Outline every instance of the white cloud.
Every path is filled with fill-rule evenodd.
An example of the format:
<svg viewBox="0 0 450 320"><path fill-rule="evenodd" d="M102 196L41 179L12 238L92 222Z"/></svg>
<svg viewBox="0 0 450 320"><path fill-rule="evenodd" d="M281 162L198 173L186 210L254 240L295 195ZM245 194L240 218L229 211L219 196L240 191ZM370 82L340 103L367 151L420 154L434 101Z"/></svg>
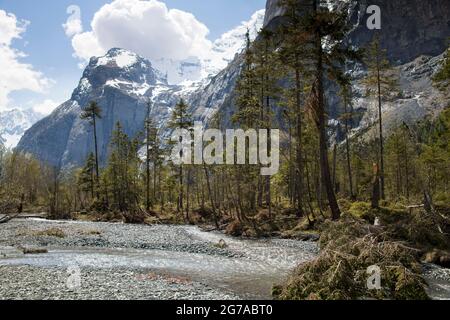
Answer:
<svg viewBox="0 0 450 320"><path fill-rule="evenodd" d="M208 28L190 13L175 9L168 9L165 4L156 0L115 0L111 3L105 5L95 14L91 24L91 31L77 34L72 38L72 45L77 57L86 60L93 56L98 56L106 53L110 48L118 47L130 50L151 60L156 60L162 57L169 59L182 60L193 56L198 57L205 57L212 47L212 43L206 38L209 32Z"/></svg>
<svg viewBox="0 0 450 320"><path fill-rule="evenodd" d="M72 41L72 45L75 51L74 55L79 58L86 61L90 59L91 57L96 56L101 56L105 54L107 50L102 48L98 42L96 37L93 32L86 32L77 35L73 37Z"/></svg>
<svg viewBox="0 0 450 320"><path fill-rule="evenodd" d="M34 104L32 108L35 112L45 115L49 115L54 109L60 105L61 104L51 99L47 99L37 104Z"/></svg>
<svg viewBox="0 0 450 320"><path fill-rule="evenodd" d="M63 26L65 33L67 37L71 37L82 32L83 30L81 20L75 19L70 19L70 17L64 25L63 23Z"/></svg>
<svg viewBox="0 0 450 320"><path fill-rule="evenodd" d="M11 44L12 40L16 38L20 38L20 35L25 31L27 26L30 23L27 21L17 21L16 17L12 14L8 13L3 10L0 10L0 45L4 45L8 46Z"/></svg>
<svg viewBox="0 0 450 320"><path fill-rule="evenodd" d="M256 11L249 21L244 21L235 28L223 35L213 43L207 39L209 32L208 28L190 13L175 9L168 9L165 4L157 0L113 0L110 4L106 4L96 12L91 23L91 30L76 34L72 39L72 45L74 49L74 56L82 60L78 67L83 68L92 56L102 56L111 48L116 47L130 50L150 60L157 69L168 74L170 83L179 83L185 80L197 81L223 69L245 45L245 33L249 27L253 39L262 26L265 10Z"/></svg>
<svg viewBox="0 0 450 320"><path fill-rule="evenodd" d="M35 70L32 65L21 62L20 59L26 56L24 53L11 47L13 39L20 39L22 34L24 33L29 22L17 20L16 16L3 10L0 10L0 69L2 74L0 78L0 110L4 110L8 108L9 102L9 96L11 92L22 90L30 90L36 92L42 92L50 85L51 81L45 77L41 72Z"/></svg>

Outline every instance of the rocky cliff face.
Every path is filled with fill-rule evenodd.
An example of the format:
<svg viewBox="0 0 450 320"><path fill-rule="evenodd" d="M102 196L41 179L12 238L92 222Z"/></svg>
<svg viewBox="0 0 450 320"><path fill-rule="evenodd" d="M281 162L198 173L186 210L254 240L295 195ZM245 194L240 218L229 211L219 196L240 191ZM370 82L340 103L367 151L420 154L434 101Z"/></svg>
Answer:
<svg viewBox="0 0 450 320"><path fill-rule="evenodd" d="M382 47L386 49L391 62L396 66L400 79L400 86L403 94L401 98L384 104L385 129L388 130L404 122L413 122L419 120L427 115L439 113L442 109L448 105L449 98L448 93L440 92L433 87L431 78L438 68L443 58L443 53L447 48L450 35L450 0L432 0L428 1L414 0L325 0L321 4L333 10L348 10L352 28L348 36L348 41L357 47L364 47L372 40L375 34L379 33ZM360 83L366 72L360 67L355 67L352 71L354 78L355 94L354 109L361 115L356 124L355 132L372 127L378 117L377 113L376 102L364 97L365 88ZM339 139L340 125L337 119L342 109L340 100L338 96L338 88L330 84L327 89L327 95L328 113L330 117L330 124ZM280 0L267 0L265 23L265 28L276 29L283 21L283 10L280 6ZM367 20L369 16L366 9L371 5L378 5L381 10L381 30L375 31L367 29ZM298 0L299 4L303 5L311 0Z"/></svg>
<svg viewBox="0 0 450 320"><path fill-rule="evenodd" d="M398 64L404 64L412 61L421 55L436 56L444 52L447 47L450 34L450 1L446 0L356 0L328 0L321 2L331 8L340 9L344 6L348 6L353 27L349 35L349 41L356 46L361 47L366 45L373 38L375 31L367 29L367 20L370 15L366 12L369 5L376 5L380 7L382 28L379 32L381 38L382 46L388 51L390 59ZM279 24L283 11L280 5L280 0L268 0L264 24L267 28ZM311 0L299 0L300 4Z"/></svg>
<svg viewBox="0 0 450 320"><path fill-rule="evenodd" d="M388 133L403 123L412 124L425 118L426 116L439 114L448 104L450 100L450 94L439 90L434 87L432 81L432 77L439 68L444 58L444 54L434 57L422 55L410 62L395 68L399 76L399 83L401 91L401 96L394 100L383 103L384 130ZM357 114L361 114L361 118L355 129L356 134L362 129L370 129L365 133L365 138L370 139L376 136L378 131L375 121L378 121L378 105L376 99L368 99L364 97L365 89L361 82L364 71L355 72L354 91L354 103L353 107ZM344 129L339 124L337 130ZM339 106L338 102L333 106Z"/></svg>
<svg viewBox="0 0 450 320"><path fill-rule="evenodd" d="M446 0L430 0L426 1L416 0L364 0L362 1L352 1L353 12L352 19L353 24L358 26L353 31L350 36L352 43L357 46L363 46L372 39L374 32L370 32L366 27L366 23L368 16L366 10L369 5L377 5L381 8L382 22L380 33L383 46L387 51L391 60L398 64L402 64L410 62L422 55L436 56L444 52L447 47L450 34L450 1Z"/></svg>

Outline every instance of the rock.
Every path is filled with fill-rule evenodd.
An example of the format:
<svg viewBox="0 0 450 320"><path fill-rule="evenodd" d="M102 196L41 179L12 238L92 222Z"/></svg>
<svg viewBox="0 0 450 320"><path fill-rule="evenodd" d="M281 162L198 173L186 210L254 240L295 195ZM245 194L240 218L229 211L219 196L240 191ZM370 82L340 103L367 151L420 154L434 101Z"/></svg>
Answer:
<svg viewBox="0 0 450 320"><path fill-rule="evenodd" d="M222 248L220 249L224 249L228 247L227 242L226 244L225 240L221 239L218 244L217 247Z"/></svg>
<svg viewBox="0 0 450 320"><path fill-rule="evenodd" d="M438 265L439 265L445 268L450 268L450 256L449 254L445 254L447 255L444 255L440 257Z"/></svg>
<svg viewBox="0 0 450 320"><path fill-rule="evenodd" d="M422 55L436 56L444 52L447 47L447 40L450 35L450 2L446 0L425 1L421 0L351 0L347 1L335 0L328 0L326 5L330 8L341 10L348 4L353 27L349 35L349 41L358 47L365 46L372 38L375 33L367 28L367 20L369 16L366 11L369 5L376 5L380 7L382 16L382 28L379 32L383 48L387 49L391 61L401 64L409 62ZM282 0L268 0L266 6L266 13L264 26L270 28L272 24L279 24L280 17L284 12L280 4ZM298 0L299 4L306 2L306 0Z"/></svg>
<svg viewBox="0 0 450 320"><path fill-rule="evenodd" d="M20 248L24 254L41 254L48 253L48 250L46 248L28 247L22 247Z"/></svg>
<svg viewBox="0 0 450 320"><path fill-rule="evenodd" d="M424 262L429 263L435 264L445 268L450 268L450 253L440 250L435 250L437 249L434 250L429 252L425 254Z"/></svg>

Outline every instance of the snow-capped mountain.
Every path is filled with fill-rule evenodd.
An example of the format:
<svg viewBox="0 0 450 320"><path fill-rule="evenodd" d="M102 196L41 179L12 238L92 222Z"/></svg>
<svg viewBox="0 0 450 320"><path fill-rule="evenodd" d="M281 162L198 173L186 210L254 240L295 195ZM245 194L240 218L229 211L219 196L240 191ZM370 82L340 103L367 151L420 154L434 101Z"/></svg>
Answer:
<svg viewBox="0 0 450 320"><path fill-rule="evenodd" d="M92 132L89 123L80 119L81 109L93 99L103 108L103 117L97 124L100 159L102 163L106 162L111 134L116 123L120 122L125 132L133 137L143 130L148 101L153 101L151 116L164 132L175 103L182 97L186 99L195 118L206 122L218 109L226 120L235 111L234 94L236 81L243 64L243 55L238 53L245 44L245 33L249 25L243 24L240 30L226 34L214 43L217 54L204 61L189 59L183 62L169 61L159 61L155 64L129 51L121 49L112 49L103 57L92 58L71 98L60 106L49 116L40 121L27 131L18 145L18 149L32 154L45 162L63 168L83 165L88 153L93 151ZM429 7L425 2L417 0L406 0L393 3L387 0L376 0L390 19L386 18L381 36L382 40L390 50L390 58L401 70L401 83L406 97L395 102L387 119L403 121L406 115L413 121L442 108L444 101L439 93L433 92L430 78L438 62L438 58L429 59L419 57L425 54L435 58L445 50L445 42L449 35L445 28L449 19L444 13L450 11ZM355 46L364 47L374 34L365 27L364 12L365 1L352 1L351 22L354 27L348 37ZM326 95L330 123L336 123L342 108L336 87L328 85ZM278 4L280 0L268 0L264 27L275 29L283 20ZM415 32L396 37L402 41L393 42L391 34L402 34L405 23L421 31L430 29L436 32L417 37ZM355 103L355 109L363 116L359 124L364 125L371 113L367 106L371 102L361 99L360 103ZM252 32L254 37L262 21L261 15L254 15ZM405 7L415 12L405 17L401 16ZM448 1L438 0L443 8L448 8ZM172 82L174 71L178 84ZM221 66L226 66L221 72L215 73ZM421 94L409 98L409 93Z"/></svg>
<svg viewBox="0 0 450 320"><path fill-rule="evenodd" d="M44 115L36 112L32 109L23 110L19 109L12 109L6 111L0 112L0 143L7 148L11 149L16 147L20 139L27 130L35 123L44 117Z"/></svg>
<svg viewBox="0 0 450 320"><path fill-rule="evenodd" d="M211 89L210 81L224 69L245 46L245 35L248 29L252 40L256 37L263 24L265 10L259 10L248 21L244 21L234 29L224 34L213 43L207 58L201 59L193 57L179 61L168 59L161 59L150 62L129 51L118 49L110 50L105 56L97 58L91 60L71 98L72 104L64 104L67 112L75 106L75 101L78 107L83 106L94 96L98 97L113 91L135 98L143 104L142 100L149 99L158 104L160 111L156 120L162 124L168 120L171 106L178 97L183 97L189 100L189 97L200 97L194 92L201 91L203 87ZM26 130L43 117L30 111L24 112L16 110L17 120L9 121L7 126L0 127L0 133L5 145L9 147L15 147ZM200 109L209 112L218 107L217 103L225 97L221 96L219 100L211 96ZM101 88L100 95L94 88ZM4 122L11 117L5 116ZM202 114L198 114L199 117L207 117Z"/></svg>
<svg viewBox="0 0 450 320"><path fill-rule="evenodd" d="M181 98L186 99L196 119L207 119L218 110L231 92L240 67L239 63L220 72L217 76L195 82L185 81L179 85L168 84L166 75L154 68L151 62L132 52L114 47L104 56L91 59L70 99L57 108L51 115L38 122L26 132L18 145L18 149L33 154L45 162L65 168L82 165L88 155L93 150L92 129L88 122L80 119L81 110L92 101L96 101L102 108L102 118L97 121L97 135L101 162L106 162L110 139L116 123L120 122L125 133L133 137L143 130L148 101L152 103L151 116L164 133L174 106Z"/></svg>
<svg viewBox="0 0 450 320"><path fill-rule="evenodd" d="M155 68L159 70L166 75L170 84L177 84L201 81L208 78L215 76L222 70L226 68L235 57L245 47L247 30L249 31L251 40L255 39L259 31L263 26L265 11L264 9L254 13L249 21L243 21L240 25L225 33L218 39L213 42L212 46L207 58L201 59L197 57L192 57L179 61L163 58L152 62Z"/></svg>

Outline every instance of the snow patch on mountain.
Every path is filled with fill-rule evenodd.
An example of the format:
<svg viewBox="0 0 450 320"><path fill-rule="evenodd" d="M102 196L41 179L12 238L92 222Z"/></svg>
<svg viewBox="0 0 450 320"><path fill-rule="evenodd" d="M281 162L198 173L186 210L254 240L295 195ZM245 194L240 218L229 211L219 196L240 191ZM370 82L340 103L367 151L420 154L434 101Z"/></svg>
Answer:
<svg viewBox="0 0 450 320"><path fill-rule="evenodd" d="M249 31L251 40L254 40L262 27L264 22L265 10L263 9L254 13L248 21L243 21L240 25L225 33L218 39L214 41L210 52L207 58L192 57L180 61L163 58L153 61L155 68L167 75L168 82L171 84L180 84L189 82L194 83L209 78L218 74L221 70L225 69L232 60L245 48L246 40L246 32Z"/></svg>
<svg viewBox="0 0 450 320"><path fill-rule="evenodd" d="M32 109L23 110L17 109L12 109L6 111L0 112L0 143L7 148L11 149L16 147L25 131L27 130L38 121L44 117L44 115L36 112Z"/></svg>
<svg viewBox="0 0 450 320"><path fill-rule="evenodd" d="M217 74L221 70L227 67L230 62L235 58L236 54L240 53L245 48L246 42L246 34L248 29L251 41L254 40L263 26L265 12L264 8L254 13L250 19L250 20L242 22L239 26L225 33L218 39L214 42L212 60L207 61L205 71L209 73Z"/></svg>
<svg viewBox="0 0 450 320"><path fill-rule="evenodd" d="M138 58L137 55L129 51L121 49L117 49L111 53L98 59L97 66L106 65L111 64L109 63L114 63L120 68L124 68L129 67L133 65L137 62Z"/></svg>

